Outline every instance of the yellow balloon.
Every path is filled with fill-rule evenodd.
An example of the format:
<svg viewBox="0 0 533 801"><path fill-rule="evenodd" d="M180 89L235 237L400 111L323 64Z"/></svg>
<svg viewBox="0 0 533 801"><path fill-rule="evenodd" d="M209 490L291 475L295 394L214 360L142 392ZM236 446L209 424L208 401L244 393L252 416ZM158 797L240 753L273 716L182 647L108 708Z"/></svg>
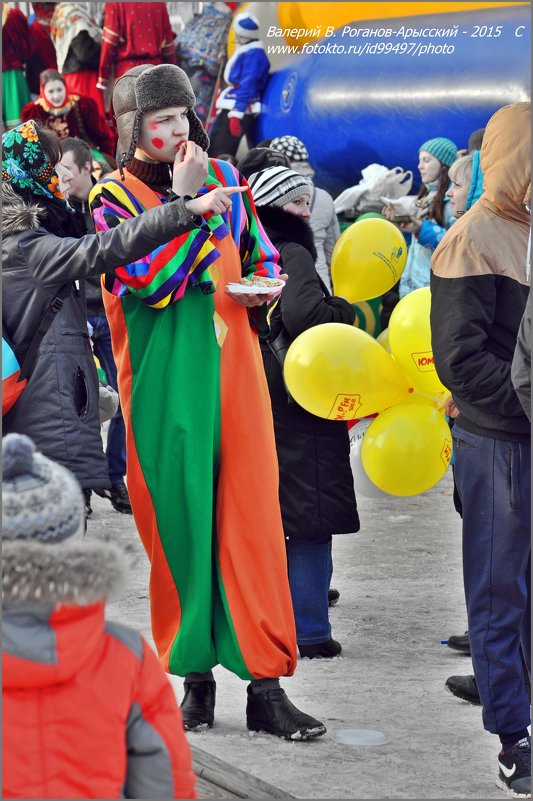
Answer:
<svg viewBox="0 0 533 801"><path fill-rule="evenodd" d="M388 353L368 334L360 329L340 323L327 323L310 328L297 337L288 349L284 365L284 375L287 388L295 400L306 410L320 417L333 420L349 420L370 415L402 401L411 390L408 381Z"/></svg>
<svg viewBox="0 0 533 801"><path fill-rule="evenodd" d="M431 295L429 287L425 287L413 291L401 299L392 312L389 322L389 342L392 355L404 371L408 378L415 388L432 395L447 391L435 371L431 339L430 318Z"/></svg>
<svg viewBox="0 0 533 801"><path fill-rule="evenodd" d="M376 338L376 342L377 342L390 354L390 346L388 336L388 328L385 328Z"/></svg>
<svg viewBox="0 0 533 801"><path fill-rule="evenodd" d="M377 297L392 288L402 274L407 259L407 247L403 235L396 225L385 219L367 218L352 225L343 232L335 245L331 262L331 271L335 295L343 296L352 303Z"/></svg>
<svg viewBox="0 0 533 801"><path fill-rule="evenodd" d="M439 482L447 470L452 454L451 433L443 414L430 406L400 404L381 412L366 431L361 448L362 465L369 479L382 491L398 496L412 496L425 492Z"/></svg>

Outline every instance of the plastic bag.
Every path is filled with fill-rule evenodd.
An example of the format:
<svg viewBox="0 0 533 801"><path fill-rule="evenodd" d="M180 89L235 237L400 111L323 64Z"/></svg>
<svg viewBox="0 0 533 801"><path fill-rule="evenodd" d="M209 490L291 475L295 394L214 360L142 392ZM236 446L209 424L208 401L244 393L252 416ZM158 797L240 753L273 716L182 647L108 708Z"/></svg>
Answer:
<svg viewBox="0 0 533 801"><path fill-rule="evenodd" d="M372 163L362 170L362 179L356 186L350 187L340 194L334 202L336 214L350 210L365 211L380 211L384 204L381 198L385 196L389 198L399 198L408 194L412 186L413 176L412 171L404 171L400 166L390 169L381 164Z"/></svg>

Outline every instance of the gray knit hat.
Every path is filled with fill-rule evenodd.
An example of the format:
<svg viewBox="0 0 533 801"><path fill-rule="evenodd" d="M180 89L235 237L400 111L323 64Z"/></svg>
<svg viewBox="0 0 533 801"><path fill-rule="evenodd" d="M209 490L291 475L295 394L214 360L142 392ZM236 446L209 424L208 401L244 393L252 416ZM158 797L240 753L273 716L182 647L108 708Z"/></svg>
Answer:
<svg viewBox="0 0 533 801"><path fill-rule="evenodd" d="M189 110L187 114L190 126L189 139L206 151L209 146L209 139L199 119L193 109L196 99L187 74L179 67L170 64L152 65L137 65L129 70L116 81L113 91L112 99L113 109L117 124L121 153L119 164L121 169L129 162L134 155L138 140L143 113L164 108L178 106L186 106Z"/></svg>
<svg viewBox="0 0 533 801"><path fill-rule="evenodd" d="M271 205L281 207L305 194L312 195L312 187L308 180L296 172L282 165L267 168L249 176L248 181L256 206Z"/></svg>
<svg viewBox="0 0 533 801"><path fill-rule="evenodd" d="M36 452L35 445L29 437L17 434L9 434L2 441L3 472L2 485L3 514L2 519L2 539L7 540L38 541L51 544L61 542L69 538L82 538L85 529L84 516L84 501L80 485L69 470Z"/></svg>

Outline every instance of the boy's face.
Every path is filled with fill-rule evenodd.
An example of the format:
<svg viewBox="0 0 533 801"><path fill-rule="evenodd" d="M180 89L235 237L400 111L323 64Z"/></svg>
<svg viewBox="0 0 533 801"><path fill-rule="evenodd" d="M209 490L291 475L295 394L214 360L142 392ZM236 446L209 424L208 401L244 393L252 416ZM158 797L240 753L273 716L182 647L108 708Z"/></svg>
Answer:
<svg viewBox="0 0 533 801"><path fill-rule="evenodd" d="M81 200L87 200L92 187L92 180L91 176L92 166L90 162L86 162L81 169L75 161L73 151L67 151L62 153L61 165L69 170L72 176L69 189L69 196Z"/></svg>
<svg viewBox="0 0 533 801"><path fill-rule="evenodd" d="M141 151L139 155L141 159L172 164L181 143L188 140L189 132L188 107L169 107L143 114L137 150Z"/></svg>

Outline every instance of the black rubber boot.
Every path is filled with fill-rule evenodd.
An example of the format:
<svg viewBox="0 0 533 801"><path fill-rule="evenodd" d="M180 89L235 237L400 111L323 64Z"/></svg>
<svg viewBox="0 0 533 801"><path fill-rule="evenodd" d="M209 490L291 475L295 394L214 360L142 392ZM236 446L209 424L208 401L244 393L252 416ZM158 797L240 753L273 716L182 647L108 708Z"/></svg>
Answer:
<svg viewBox="0 0 533 801"><path fill-rule="evenodd" d="M249 685L247 692L247 728L252 731L262 731L292 741L301 741L311 739L323 735L326 731L324 724L299 710L291 703L283 689L273 689L258 693L253 693Z"/></svg>
<svg viewBox="0 0 533 801"><path fill-rule="evenodd" d="M213 727L216 691L216 683L213 681L184 681L184 687L185 693L180 708L181 713L185 730L190 731L200 731Z"/></svg>
<svg viewBox="0 0 533 801"><path fill-rule="evenodd" d="M305 657L310 659L317 658L331 658L339 655L342 651L342 647L340 643L330 638L328 641L316 644L298 644L299 651L302 658Z"/></svg>

